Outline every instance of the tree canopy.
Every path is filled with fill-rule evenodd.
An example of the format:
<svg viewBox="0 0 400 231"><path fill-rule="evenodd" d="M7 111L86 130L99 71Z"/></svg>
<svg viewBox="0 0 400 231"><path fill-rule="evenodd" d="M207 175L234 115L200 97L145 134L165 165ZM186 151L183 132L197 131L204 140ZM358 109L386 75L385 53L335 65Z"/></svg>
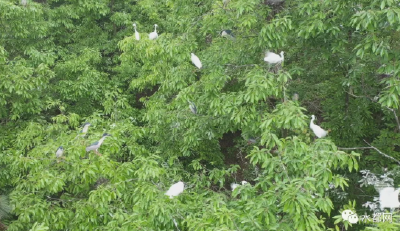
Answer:
<svg viewBox="0 0 400 231"><path fill-rule="evenodd" d="M195 230L399 230L398 210L383 210L393 212L393 222L349 223L340 214L345 209L372 214L364 204L375 200L381 187L399 187L400 167L400 62L400 2L395 0L295 0L131 0L127 1L117 0L0 0L0 230ZM170 186L180 181L185 183L184 192L172 198L165 195ZM314 123L329 132L326 137L317 138L310 126L311 114L316 116ZM263 60L267 51L279 54L284 51L282 63L270 64ZM191 52L198 57L203 67L199 68L191 62ZM149 34L154 31L154 24L158 25L156 39L149 39ZM63 149L62 157L56 158L56 152L61 145ZM91 124L86 132L82 132L82 125L87 122ZM135 38L134 22L141 40ZM97 150L87 151L89 145L96 145ZM231 190L232 182L240 185ZM105 132L111 135L100 140Z"/></svg>

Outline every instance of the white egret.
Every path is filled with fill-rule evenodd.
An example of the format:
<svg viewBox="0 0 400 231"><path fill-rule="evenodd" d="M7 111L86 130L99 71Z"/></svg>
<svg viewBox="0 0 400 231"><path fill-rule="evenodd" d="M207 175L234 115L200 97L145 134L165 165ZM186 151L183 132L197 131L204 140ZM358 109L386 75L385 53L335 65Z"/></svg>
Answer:
<svg viewBox="0 0 400 231"><path fill-rule="evenodd" d="M171 199L175 196L177 196L183 192L184 190L184 183L182 181L178 181L180 182L173 184L165 194L166 195L170 197Z"/></svg>
<svg viewBox="0 0 400 231"><path fill-rule="evenodd" d="M232 191L235 191L233 190L239 186L239 184L233 183L232 183L231 182L231 187Z"/></svg>
<svg viewBox="0 0 400 231"><path fill-rule="evenodd" d="M232 191L234 191L234 189L238 187L239 185L240 187L240 185L236 183L232 183L231 186ZM244 185L248 183L247 181L242 181L241 184Z"/></svg>
<svg viewBox="0 0 400 231"><path fill-rule="evenodd" d="M158 38L158 34L156 28L159 26L156 24L154 24L155 29L153 33L152 31L149 35L149 39L152 40L157 39Z"/></svg>
<svg viewBox="0 0 400 231"><path fill-rule="evenodd" d="M310 116L312 117L310 124L310 128L312 129L315 135L319 138L323 138L327 135L329 131L327 131L323 129L319 126L314 124L315 117L314 115Z"/></svg>
<svg viewBox="0 0 400 231"><path fill-rule="evenodd" d="M265 56L264 61L268 62L270 64L275 64L280 63L284 61L284 53L282 50L280 53L280 57L279 55L272 52L267 51Z"/></svg>
<svg viewBox="0 0 400 231"><path fill-rule="evenodd" d="M133 26L135 31L135 36L136 40L140 40L140 34L137 32L136 27L137 27L135 22L134 24L133 22Z"/></svg>
<svg viewBox="0 0 400 231"><path fill-rule="evenodd" d="M199 58L193 53L191 53L191 60L194 65L198 68L200 69L202 68L202 64Z"/></svg>
<svg viewBox="0 0 400 231"><path fill-rule="evenodd" d="M26 7L27 3L27 0L21 0L21 5L25 7Z"/></svg>

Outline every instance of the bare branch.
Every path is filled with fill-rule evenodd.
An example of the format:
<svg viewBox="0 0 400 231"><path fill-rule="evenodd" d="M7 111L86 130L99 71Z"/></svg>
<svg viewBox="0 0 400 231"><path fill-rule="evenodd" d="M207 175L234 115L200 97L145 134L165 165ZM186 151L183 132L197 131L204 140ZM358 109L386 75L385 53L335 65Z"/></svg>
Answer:
<svg viewBox="0 0 400 231"><path fill-rule="evenodd" d="M367 149L374 149L371 147L358 147L348 148L344 148L338 147L338 150L352 150Z"/></svg>
<svg viewBox="0 0 400 231"><path fill-rule="evenodd" d="M384 153L375 147L370 144L365 140L363 141L371 147L371 148L375 150L382 155L390 159L391 159L396 162L400 165L400 161Z"/></svg>
<svg viewBox="0 0 400 231"><path fill-rule="evenodd" d="M395 117L398 127L398 128L400 132L400 124L399 119L397 115L395 110L391 108L387 107L386 108L391 111L392 111Z"/></svg>
<svg viewBox="0 0 400 231"><path fill-rule="evenodd" d="M256 64L252 64L242 65L229 64L225 64L225 66L231 66L236 68L247 67L252 66L256 66Z"/></svg>

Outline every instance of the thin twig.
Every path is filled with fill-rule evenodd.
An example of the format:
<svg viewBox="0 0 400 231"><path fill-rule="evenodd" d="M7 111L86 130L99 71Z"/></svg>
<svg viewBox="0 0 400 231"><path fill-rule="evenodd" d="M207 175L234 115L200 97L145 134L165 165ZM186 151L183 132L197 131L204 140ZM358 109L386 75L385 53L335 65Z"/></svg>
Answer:
<svg viewBox="0 0 400 231"><path fill-rule="evenodd" d="M382 155L386 157L395 161L400 165L400 161L382 152L378 149L370 144L365 140L363 141L370 146L372 148Z"/></svg>
<svg viewBox="0 0 400 231"><path fill-rule="evenodd" d="M173 220L174 224L178 231L180 231L180 228L179 230L178 225L175 219L173 217Z"/></svg>
<svg viewBox="0 0 400 231"><path fill-rule="evenodd" d="M352 150L367 149L374 149L371 147L360 147L348 148L344 148L338 147L339 150Z"/></svg>
<svg viewBox="0 0 400 231"><path fill-rule="evenodd" d="M260 37L257 35L253 35L255 36L243 36L240 38L245 38L256 37Z"/></svg>
<svg viewBox="0 0 400 231"><path fill-rule="evenodd" d="M236 68L245 67L252 66L256 66L256 64L252 64L242 65L229 64L225 64L225 66L232 66Z"/></svg>
<svg viewBox="0 0 400 231"><path fill-rule="evenodd" d="M288 171L287 170L283 162L282 156L280 151L278 151L278 152L282 166L285 173L286 173L287 179L289 179Z"/></svg>
<svg viewBox="0 0 400 231"><path fill-rule="evenodd" d="M400 132L400 124L399 119L394 109L387 107L386 108L391 111L392 111L395 117L399 130Z"/></svg>
<svg viewBox="0 0 400 231"><path fill-rule="evenodd" d="M399 130L400 132L400 122L395 110L386 106L383 106L387 109L393 112L395 119ZM345 91L345 92L354 97L359 98L365 98L363 97L370 99L371 101L379 104L377 100L368 96L359 96L355 95L352 93ZM380 105L382 106L381 103Z"/></svg>

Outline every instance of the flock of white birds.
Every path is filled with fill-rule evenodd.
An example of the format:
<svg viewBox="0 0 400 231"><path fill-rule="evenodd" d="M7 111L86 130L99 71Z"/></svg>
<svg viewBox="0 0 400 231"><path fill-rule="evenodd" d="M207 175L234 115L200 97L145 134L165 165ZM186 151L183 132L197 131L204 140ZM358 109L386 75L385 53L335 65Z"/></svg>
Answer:
<svg viewBox="0 0 400 231"><path fill-rule="evenodd" d="M284 51L281 51L279 55L273 52L267 51L264 58L264 61L270 64L281 64L284 60ZM173 184L165 194L171 198L180 194L184 191L184 184L181 180L177 183ZM319 126L314 124L315 116L313 115L310 123L310 127L314 133L318 138L323 138L327 135L329 131L324 130ZM202 69L202 64L199 58L193 53L191 53L191 61L198 69ZM149 40L154 40L158 38L157 27L159 26L156 24L154 24L155 30L149 34ZM133 23L135 34L135 39L140 41L140 35L138 31L137 32L137 27L136 23ZM193 102L189 102L189 107L191 111L195 114L198 112ZM232 191L240 185L232 182L231 187ZM226 36L229 34L224 30L221 34L222 36ZM242 185L249 183L247 181L241 181Z"/></svg>
<svg viewBox="0 0 400 231"><path fill-rule="evenodd" d="M270 64L278 64L283 62L284 60L284 52L282 51L281 50L280 55L267 51L264 60L265 61ZM193 53L191 53L191 60L194 65L199 69L203 68L202 67L202 64L199 58ZM154 26L155 28L154 32L149 33L149 38L150 40L154 40L158 38L157 27L159 26L156 24ZM221 36L226 37L230 37L234 38L233 35L229 34L232 32L229 30L226 30L222 31ZM136 40L140 40L140 35L138 31L137 32L137 27L136 23L131 24L133 25L135 33L135 38Z"/></svg>

